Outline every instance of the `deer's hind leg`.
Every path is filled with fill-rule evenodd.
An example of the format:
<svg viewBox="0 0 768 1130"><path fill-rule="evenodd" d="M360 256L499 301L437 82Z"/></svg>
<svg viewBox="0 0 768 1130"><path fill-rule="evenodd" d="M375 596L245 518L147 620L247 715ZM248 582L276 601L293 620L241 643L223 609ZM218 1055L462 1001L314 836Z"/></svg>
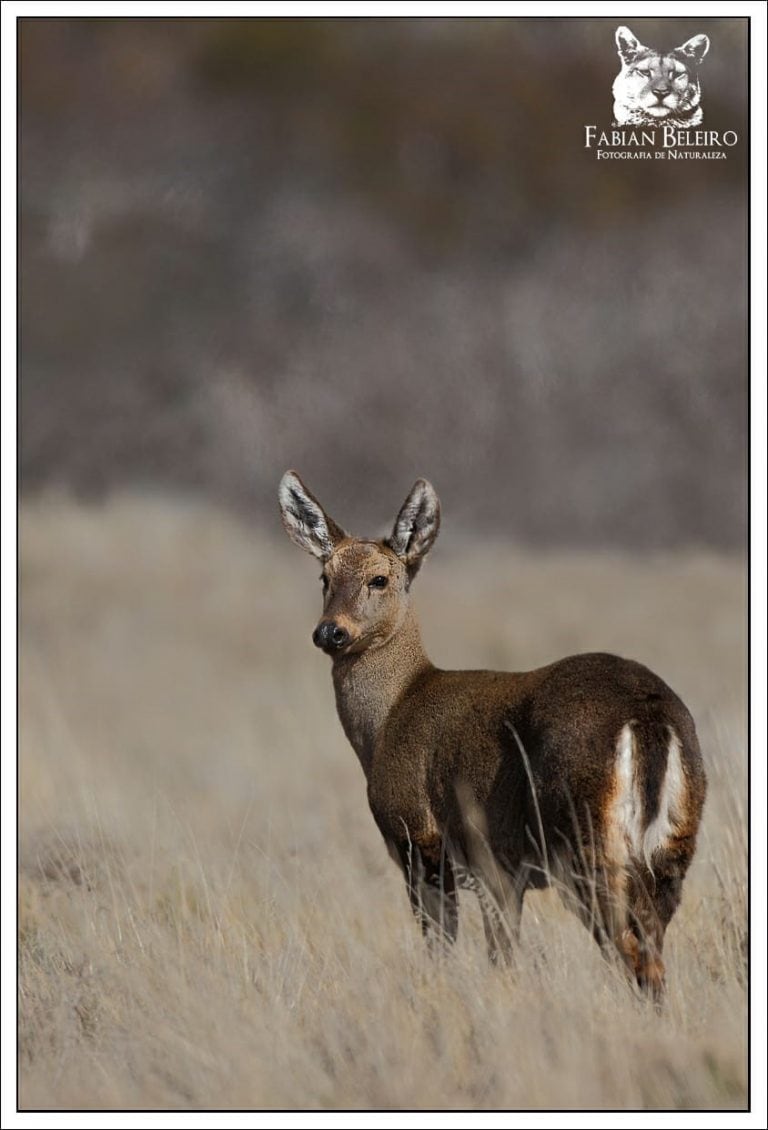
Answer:
<svg viewBox="0 0 768 1130"><path fill-rule="evenodd" d="M683 881L694 852L695 842L693 835L676 835L672 834L661 849L655 852L650 862L635 863L630 875L629 896L630 929L636 940L636 975L639 986L658 1002L663 997L665 969L662 954L666 929L680 902Z"/></svg>
<svg viewBox="0 0 768 1130"><path fill-rule="evenodd" d="M604 857L587 869L582 866L574 867L569 874L565 887L560 892L566 906L576 914L594 937L604 956L611 959L618 955L626 965L632 966L631 950L632 944L627 935L629 923L628 908L628 878L625 868L620 864L609 863Z"/></svg>
<svg viewBox="0 0 768 1130"><path fill-rule="evenodd" d="M618 957L628 977L658 1005L663 998L665 985L665 969L662 953L665 929L678 903L682 881L674 864L670 873L665 872L662 860L660 870L652 872L645 864L629 858L612 858L601 853L591 868L572 873L572 881L566 901L592 933L604 956L611 960Z"/></svg>
<svg viewBox="0 0 768 1130"><path fill-rule="evenodd" d="M651 969L644 966L646 952L640 945L641 932L637 928L638 889L634 884L627 851L614 842L592 844L586 847L582 845L579 853L573 852L560 858L558 890L566 907L575 913L593 936L605 958L611 962L618 961L629 978L646 989L645 974L650 978ZM663 984L663 965L660 976Z"/></svg>
<svg viewBox="0 0 768 1130"><path fill-rule="evenodd" d="M629 915L627 945L631 949L633 970L639 988L659 1004L663 996L665 985L665 967L662 957L663 944L666 922L663 922L656 905L657 878L645 864L635 863L629 876Z"/></svg>

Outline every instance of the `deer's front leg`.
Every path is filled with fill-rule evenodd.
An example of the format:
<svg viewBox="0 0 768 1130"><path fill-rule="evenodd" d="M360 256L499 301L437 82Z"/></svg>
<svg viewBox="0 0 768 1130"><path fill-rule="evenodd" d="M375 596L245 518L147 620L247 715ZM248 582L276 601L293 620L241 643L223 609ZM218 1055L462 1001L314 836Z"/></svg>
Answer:
<svg viewBox="0 0 768 1130"><path fill-rule="evenodd" d="M458 898L453 867L442 840L438 839L435 843L419 844L408 841L396 845L397 856L404 873L411 907L428 942L432 944L436 941L451 943L455 941L458 930Z"/></svg>

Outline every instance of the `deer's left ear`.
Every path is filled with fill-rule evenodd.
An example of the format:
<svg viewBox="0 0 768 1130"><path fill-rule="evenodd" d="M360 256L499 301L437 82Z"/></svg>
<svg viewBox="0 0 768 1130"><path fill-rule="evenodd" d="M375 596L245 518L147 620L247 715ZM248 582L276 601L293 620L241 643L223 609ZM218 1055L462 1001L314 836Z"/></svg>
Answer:
<svg viewBox="0 0 768 1130"><path fill-rule="evenodd" d="M676 49L676 54L680 55L687 61L699 65L703 60L709 49L710 41L706 35L701 34L691 38L681 46Z"/></svg>
<svg viewBox="0 0 768 1130"><path fill-rule="evenodd" d="M440 522L440 505L436 492L429 482L420 478L414 485L404 503L396 519L391 536L387 541L388 545L405 564L411 577L415 575L423 559L431 548L438 534Z"/></svg>

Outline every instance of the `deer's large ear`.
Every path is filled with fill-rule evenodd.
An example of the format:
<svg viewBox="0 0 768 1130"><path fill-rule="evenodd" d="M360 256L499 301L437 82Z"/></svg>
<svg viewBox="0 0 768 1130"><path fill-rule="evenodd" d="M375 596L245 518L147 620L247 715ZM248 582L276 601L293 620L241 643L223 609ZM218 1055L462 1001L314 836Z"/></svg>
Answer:
<svg viewBox="0 0 768 1130"><path fill-rule="evenodd" d="M298 546L324 561L331 557L338 543L347 535L324 511L319 503L305 486L296 472L288 470L284 475L279 485L279 499L283 525L289 536Z"/></svg>
<svg viewBox="0 0 768 1130"><path fill-rule="evenodd" d="M438 535L440 520L440 504L434 488L425 479L419 479L413 486L398 515L391 535L386 543L405 564L411 577L415 575L423 559L430 549Z"/></svg>
<svg viewBox="0 0 768 1130"><path fill-rule="evenodd" d="M647 50L634 35L628 27L621 25L616 30L615 37L618 53L623 62L628 65L636 60L640 53Z"/></svg>
<svg viewBox="0 0 768 1130"><path fill-rule="evenodd" d="M700 65L709 49L710 41L706 35L701 34L691 38L682 45L676 49L675 54L682 57L685 61L690 62L697 66Z"/></svg>

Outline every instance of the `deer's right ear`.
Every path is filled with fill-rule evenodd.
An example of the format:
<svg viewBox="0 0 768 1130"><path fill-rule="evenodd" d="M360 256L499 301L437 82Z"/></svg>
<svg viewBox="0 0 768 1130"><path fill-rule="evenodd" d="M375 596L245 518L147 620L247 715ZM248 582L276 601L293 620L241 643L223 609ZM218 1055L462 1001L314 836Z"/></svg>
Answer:
<svg viewBox="0 0 768 1130"><path fill-rule="evenodd" d="M284 474L279 487L279 499L283 525L289 536L298 546L324 561L331 557L338 543L347 535L324 511L320 504L307 489L296 472L289 470Z"/></svg>

